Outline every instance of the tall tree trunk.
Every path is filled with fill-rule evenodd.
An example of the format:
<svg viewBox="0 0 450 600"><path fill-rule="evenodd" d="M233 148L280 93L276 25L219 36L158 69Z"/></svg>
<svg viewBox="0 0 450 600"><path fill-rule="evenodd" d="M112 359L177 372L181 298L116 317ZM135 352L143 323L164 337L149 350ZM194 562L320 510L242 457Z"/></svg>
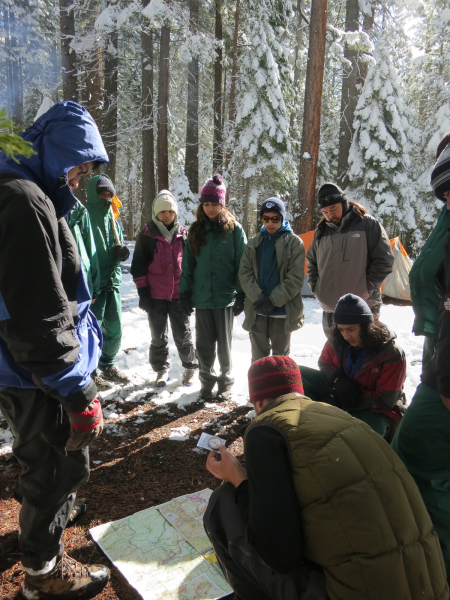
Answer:
<svg viewBox="0 0 450 600"><path fill-rule="evenodd" d="M12 82L11 97L11 111L10 116L15 125L21 127L24 119L23 106L22 66L22 62L20 57L19 40L19 23L14 12L10 10L9 13L11 38L10 42L11 58L11 76Z"/></svg>
<svg viewBox="0 0 450 600"><path fill-rule="evenodd" d="M214 123L213 146L213 172L222 171L223 163L223 151L222 144L223 140L222 127L222 48L218 47L216 50L215 73L214 80ZM223 37L222 32L222 16L221 12L222 4L222 0L215 0L215 35L216 41L222 42Z"/></svg>
<svg viewBox="0 0 450 600"><path fill-rule="evenodd" d="M130 157L128 157L128 171L129 175L127 189L128 187L128 216L127 237L130 242L134 239L133 207L133 185L134 179L130 177L133 167L130 160Z"/></svg>
<svg viewBox="0 0 450 600"><path fill-rule="evenodd" d="M300 159L298 191L298 199L297 216L294 221L294 231L298 234L312 230L315 201L315 188L316 184L322 99L325 47L326 30L328 9L328 0L312 0L311 6L309 46L305 90L304 113Z"/></svg>
<svg viewBox="0 0 450 600"><path fill-rule="evenodd" d="M189 182L190 190L195 193L199 193L199 161L198 157L199 147L198 122L199 96L199 62L198 58L193 58L188 65L188 86L187 109L186 143L185 166L185 173ZM197 34L199 17L199 5L198 0L189 0L190 18L190 31Z"/></svg>
<svg viewBox="0 0 450 600"><path fill-rule="evenodd" d="M353 125L354 115L358 99L360 93L357 88L359 68L358 51L351 49L345 43L344 56L351 64L348 68L344 67L343 72L340 118L339 145L338 178L338 182L340 186L345 188L348 183L348 158L353 136ZM346 5L346 18L345 27L346 31L355 31L359 30L359 0L347 0Z"/></svg>
<svg viewBox="0 0 450 600"><path fill-rule="evenodd" d="M375 8L372 8L370 15L364 15L363 24L363 30L368 34L371 39L373 39L373 32L375 12ZM364 85L368 70L368 63L366 62L359 61L359 68L357 84L361 87L359 87L360 91Z"/></svg>
<svg viewBox="0 0 450 600"><path fill-rule="evenodd" d="M63 100L69 100L78 101L77 68L77 60L75 51L70 48L70 44L75 35L75 25L73 4L72 0L59 0L60 16L61 50L61 58L63 89Z"/></svg>
<svg viewBox="0 0 450 600"><path fill-rule="evenodd" d="M156 195L154 157L154 129L153 106L154 67L153 44L153 32L149 27L149 21L143 16L141 34L141 58L142 80L142 120L143 124L142 135L142 200L141 223L143 225L151 220L152 216L152 205ZM147 5L147 0L143 0L143 6Z"/></svg>
<svg viewBox="0 0 450 600"><path fill-rule="evenodd" d="M240 0L236 0L235 11L235 22L233 42L232 71L231 70L230 87L229 112L229 122L232 127L236 117L236 108L235 103L236 91L237 69L237 54L239 30L240 12ZM230 149L226 154L224 162L225 164L225 168L227 170L232 156L232 150Z"/></svg>
<svg viewBox="0 0 450 600"><path fill-rule="evenodd" d="M245 182L244 205L243 224L243 228L248 238L249 235L249 230L250 226L249 221L249 205L250 183L250 178L244 180Z"/></svg>
<svg viewBox="0 0 450 600"><path fill-rule="evenodd" d="M303 22L304 0L297 0L297 29L296 36L295 57L294 74L293 89L294 91L293 108L290 115L290 131L291 137L296 138L298 133L295 130L295 123L298 112L298 107L299 85L301 70L299 64L299 53L304 44L303 39L303 31L302 26Z"/></svg>
<svg viewBox="0 0 450 600"><path fill-rule="evenodd" d="M118 114L117 110L118 90L118 43L119 35L117 30L113 30L108 36L106 41L103 61L104 67L104 95L103 118L103 139L109 158L109 162L105 167L105 171L114 183L116 174L117 136L117 118Z"/></svg>
<svg viewBox="0 0 450 600"><path fill-rule="evenodd" d="M86 107L92 116L98 127L101 134L102 131L103 94L104 81L103 78L103 62L101 48L98 45L91 50L88 60L85 65L86 79L85 83L86 87ZM92 33L94 29L95 20L99 17L99 0L91 0L89 7L89 21L86 26L86 31Z"/></svg>
<svg viewBox="0 0 450 600"><path fill-rule="evenodd" d="M170 41L170 28L167 24L161 28L160 49L159 76L158 83L158 140L157 144L158 148L158 191L169 188L168 143L168 113L169 91L169 63Z"/></svg>

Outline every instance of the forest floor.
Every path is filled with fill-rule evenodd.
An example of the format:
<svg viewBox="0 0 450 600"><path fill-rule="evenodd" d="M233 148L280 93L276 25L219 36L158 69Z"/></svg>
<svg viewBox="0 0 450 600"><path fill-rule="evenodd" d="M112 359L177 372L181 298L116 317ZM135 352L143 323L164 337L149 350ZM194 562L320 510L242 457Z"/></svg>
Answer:
<svg viewBox="0 0 450 600"><path fill-rule="evenodd" d="M134 285L126 267L121 290L123 303L123 339L115 364L129 375L131 383L100 394L103 404L105 427L103 435L91 445L91 473L89 481L79 490L78 497L87 501L87 511L77 524L66 530L63 539L67 553L81 562L111 565L90 537L89 529L97 525L122 518L149 507L161 504L176 497L208 488L214 489L219 483L205 468L207 452L196 448L198 437L204 431L224 437L233 454L243 459L242 434L251 417L252 407L248 402L247 370L250 365L250 345L248 333L242 329L243 315L236 317L233 332L233 374L235 381L231 401L224 403L198 402L200 385L197 376L190 388L180 384L183 370L169 329L170 380L165 388L156 388L153 383L155 376L148 363L149 331L146 315L140 311ZM11 453L12 435L0 415L0 599L11 600L16 597L23 575L18 544L19 504L13 499L13 486L21 470ZM398 342L405 352L407 361L407 377L404 388L409 403L420 378L423 339L412 335L413 312L411 306L390 305L381 307L381 320L397 333ZM300 364L315 368L325 340L321 325L322 313L316 299L304 299L305 326L292 335L290 355ZM103 600L137 600L141 598L115 568L111 568L112 576L109 584L97 598ZM195 318L193 314L190 327L194 330Z"/></svg>

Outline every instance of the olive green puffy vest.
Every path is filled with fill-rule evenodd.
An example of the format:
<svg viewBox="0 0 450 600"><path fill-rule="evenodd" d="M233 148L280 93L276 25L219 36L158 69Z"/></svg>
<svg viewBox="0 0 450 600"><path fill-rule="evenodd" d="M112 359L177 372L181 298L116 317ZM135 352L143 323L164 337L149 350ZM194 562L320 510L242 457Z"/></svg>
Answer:
<svg viewBox="0 0 450 600"><path fill-rule="evenodd" d="M245 437L255 427L263 425L275 428L285 436L291 451L291 470L299 506L304 540L303 555L324 568L328 593L332 600L448 600L449 594L442 555L438 539L416 484L397 455L386 442L367 425L334 407L291 394L271 401L248 428Z"/></svg>

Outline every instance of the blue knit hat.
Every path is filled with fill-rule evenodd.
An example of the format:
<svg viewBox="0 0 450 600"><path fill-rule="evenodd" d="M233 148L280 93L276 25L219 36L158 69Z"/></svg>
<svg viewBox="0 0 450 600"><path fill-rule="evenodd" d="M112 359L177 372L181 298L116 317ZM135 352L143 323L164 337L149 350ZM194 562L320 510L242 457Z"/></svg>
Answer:
<svg viewBox="0 0 450 600"><path fill-rule="evenodd" d="M333 316L333 323L345 325L362 324L367 324L374 321L373 313L370 308L364 300L358 296L351 294L347 294L340 298L336 306Z"/></svg>
<svg viewBox="0 0 450 600"><path fill-rule="evenodd" d="M284 203L281 199L274 197L270 197L263 202L260 209L260 214L261 218L264 212L272 212L274 211L280 213L281 217L282 215L283 222L286 218L286 208Z"/></svg>

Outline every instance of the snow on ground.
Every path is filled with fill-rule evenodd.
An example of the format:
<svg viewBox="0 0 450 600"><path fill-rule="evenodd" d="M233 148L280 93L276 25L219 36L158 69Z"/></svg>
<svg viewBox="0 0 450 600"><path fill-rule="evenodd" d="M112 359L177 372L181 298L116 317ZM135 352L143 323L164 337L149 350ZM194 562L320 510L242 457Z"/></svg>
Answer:
<svg viewBox="0 0 450 600"><path fill-rule="evenodd" d="M160 391L154 387L155 374L148 363L148 352L150 341L150 333L146 314L138 308L138 298L131 274L124 272L122 285L123 315L123 335L121 348L116 359L117 368L124 370L131 379L131 384L123 387L117 386L111 390L100 394L103 400L108 404L104 411L104 418L114 420L106 424L105 431L119 436L123 435L123 425L126 421L126 416L121 414L122 410L120 406L124 401L142 404L147 393L157 392L150 400L161 407L160 411L169 413L169 408L164 404L176 402L179 409L197 400L200 384L197 376L191 388L181 385L183 370L169 327L169 358L171 365L168 385ZM405 392L409 403L420 380L423 338L412 335L413 313L412 308L389 305L383 305L381 312L381 320L397 333L398 342L405 352L407 361L407 377L405 385ZM300 364L315 368L322 348L326 340L321 324L322 312L317 301L311 298L304 298L305 316L305 326L291 336L291 356ZM242 327L244 315L235 318L233 333L233 375L235 379L232 400L239 405L246 405L248 395L247 374L251 356L249 335ZM6 424L0 416L0 455L11 452L12 435L8 429L2 429ZM170 437L175 440L184 438L188 433L184 431L174 430ZM195 342L195 315L191 316L191 326ZM131 263L131 257L124 266L125 272ZM145 420L146 414L142 410L139 419ZM218 363L215 368L219 372Z"/></svg>

